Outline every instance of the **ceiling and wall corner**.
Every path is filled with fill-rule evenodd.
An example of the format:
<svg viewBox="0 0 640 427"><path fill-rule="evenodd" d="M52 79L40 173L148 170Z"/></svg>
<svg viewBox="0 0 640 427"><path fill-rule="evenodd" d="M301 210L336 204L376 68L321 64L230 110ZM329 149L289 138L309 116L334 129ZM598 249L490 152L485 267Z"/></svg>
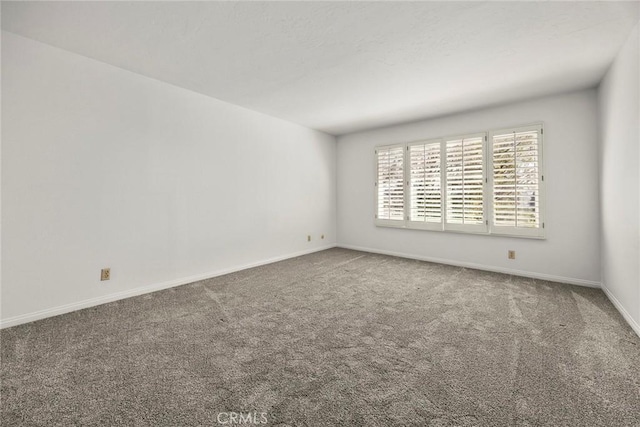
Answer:
<svg viewBox="0 0 640 427"><path fill-rule="evenodd" d="M20 2L3 2L2 29L150 77L334 135L432 117L551 94L596 86L639 18L639 2L215 2Z"/></svg>
<svg viewBox="0 0 640 427"><path fill-rule="evenodd" d="M640 336L640 237L640 76L640 23L635 28L620 51L599 88L599 152L601 257L603 289Z"/></svg>

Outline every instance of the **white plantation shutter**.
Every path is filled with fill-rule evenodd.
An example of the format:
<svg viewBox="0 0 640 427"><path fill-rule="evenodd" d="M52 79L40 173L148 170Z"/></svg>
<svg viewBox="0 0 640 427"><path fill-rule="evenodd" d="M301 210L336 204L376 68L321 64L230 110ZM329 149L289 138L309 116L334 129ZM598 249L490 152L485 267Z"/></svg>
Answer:
<svg viewBox="0 0 640 427"><path fill-rule="evenodd" d="M484 190L485 179L484 172L484 144L487 134L477 134L463 137L446 139L446 214L445 229L463 231L482 232L487 230L485 217Z"/></svg>
<svg viewBox="0 0 640 427"><path fill-rule="evenodd" d="M383 225L391 225L395 222L402 222L404 219L404 145L396 145L394 146L380 147L376 149L376 168L377 172L376 191L376 222Z"/></svg>
<svg viewBox="0 0 640 427"><path fill-rule="evenodd" d="M375 197L375 225L406 228L490 234L521 237L544 238L544 177L542 171L542 147L543 129L542 124L447 138L377 147L375 152L376 168Z"/></svg>
<svg viewBox="0 0 640 427"><path fill-rule="evenodd" d="M440 140L423 143L408 144L409 184L409 215L410 227L422 228L441 229L442 217L442 187L441 164L441 148L442 144Z"/></svg>
<svg viewBox="0 0 640 427"><path fill-rule="evenodd" d="M492 133L491 143L492 153L492 186L493 190L492 209L492 224L493 232L503 234L538 236L542 236L542 226L541 209L542 205L541 194L542 169L541 164L541 147L542 125L498 131Z"/></svg>

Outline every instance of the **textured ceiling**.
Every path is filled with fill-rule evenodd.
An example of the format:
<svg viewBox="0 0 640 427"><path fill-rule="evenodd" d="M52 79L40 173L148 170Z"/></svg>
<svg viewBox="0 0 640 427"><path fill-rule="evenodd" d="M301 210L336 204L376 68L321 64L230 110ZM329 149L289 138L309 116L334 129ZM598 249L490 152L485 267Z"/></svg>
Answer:
<svg viewBox="0 0 640 427"><path fill-rule="evenodd" d="M446 114L556 92L596 85L639 18L639 2L271 2L2 2L2 29L238 105L333 134L341 134L374 127Z"/></svg>

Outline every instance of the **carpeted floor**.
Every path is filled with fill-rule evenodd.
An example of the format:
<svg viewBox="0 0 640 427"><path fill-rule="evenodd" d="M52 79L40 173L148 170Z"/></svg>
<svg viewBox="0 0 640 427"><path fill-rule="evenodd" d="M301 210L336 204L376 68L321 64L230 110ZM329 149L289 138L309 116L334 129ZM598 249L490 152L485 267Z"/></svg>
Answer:
<svg viewBox="0 0 640 427"><path fill-rule="evenodd" d="M640 426L640 341L600 290L579 287L341 249L334 249L3 330L1 334L1 426L62 425L192 426L239 425L230 412L255 415L252 421L271 426Z"/></svg>

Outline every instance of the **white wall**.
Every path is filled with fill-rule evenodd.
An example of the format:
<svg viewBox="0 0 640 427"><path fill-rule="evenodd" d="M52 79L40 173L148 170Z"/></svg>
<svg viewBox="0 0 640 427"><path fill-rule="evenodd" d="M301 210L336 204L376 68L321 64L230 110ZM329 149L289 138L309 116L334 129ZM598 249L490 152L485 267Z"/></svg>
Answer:
<svg viewBox="0 0 640 427"><path fill-rule="evenodd" d="M594 286L600 283L597 133L597 94L593 89L419 122L346 135L338 138L338 242L340 246L365 248L379 252L403 254L408 256L499 271L511 271L520 274ZM402 142L539 122L544 122L544 152L546 195L546 240L538 240L374 227L374 146ZM506 252L511 249L516 250L517 260L508 260Z"/></svg>
<svg viewBox="0 0 640 427"><path fill-rule="evenodd" d="M254 264L335 244L335 166L336 138L207 97L3 31L2 44L2 307L1 319L6 326ZM98 281L101 267L111 267L112 280L105 282ZM314 239L307 243L307 233Z"/></svg>
<svg viewBox="0 0 640 427"><path fill-rule="evenodd" d="M640 65L639 29L637 25L606 75L599 89L601 146L600 157L601 183L600 181L602 248L602 280L605 290L640 336L640 177L639 173L640 163Z"/></svg>

